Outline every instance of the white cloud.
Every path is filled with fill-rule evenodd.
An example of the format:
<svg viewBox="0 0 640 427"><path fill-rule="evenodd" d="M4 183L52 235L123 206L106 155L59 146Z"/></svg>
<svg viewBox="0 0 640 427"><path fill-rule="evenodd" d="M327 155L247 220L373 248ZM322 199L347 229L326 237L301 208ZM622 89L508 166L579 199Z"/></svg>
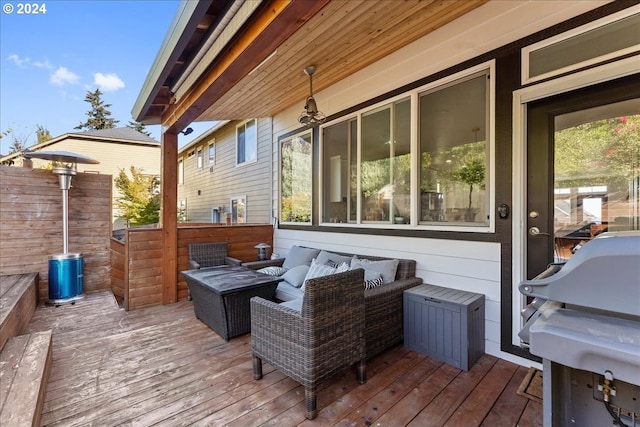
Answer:
<svg viewBox="0 0 640 427"><path fill-rule="evenodd" d="M125 87L125 83L115 74L110 74L94 73L94 84L98 86L101 91L105 92L116 91Z"/></svg>
<svg viewBox="0 0 640 427"><path fill-rule="evenodd" d="M29 57L21 58L16 54L10 54L7 59L15 63L18 67L22 67L30 62L30 58Z"/></svg>
<svg viewBox="0 0 640 427"><path fill-rule="evenodd" d="M33 65L38 68L50 69L54 69L55 67L51 64L50 64L48 60L44 60L46 61L35 61L34 60Z"/></svg>
<svg viewBox="0 0 640 427"><path fill-rule="evenodd" d="M66 84L71 84L75 83L79 80L79 76L74 73L70 71L65 67L60 67L50 76L50 82L58 86L62 86Z"/></svg>

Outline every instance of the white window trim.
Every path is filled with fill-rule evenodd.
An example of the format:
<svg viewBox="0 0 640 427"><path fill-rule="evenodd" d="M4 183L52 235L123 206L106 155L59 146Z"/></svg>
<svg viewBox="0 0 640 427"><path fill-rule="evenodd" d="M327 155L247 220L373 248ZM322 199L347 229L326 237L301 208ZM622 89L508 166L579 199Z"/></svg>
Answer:
<svg viewBox="0 0 640 427"><path fill-rule="evenodd" d="M253 118L245 121L241 123L236 126L235 141L235 157L236 167L240 167L258 162L258 123L257 119ZM256 139L255 143L256 147L256 159L246 160L242 163L238 163L238 130L243 127L245 128L245 139L246 137L246 124L252 121L255 122L256 135ZM245 140L245 148L246 146L246 138Z"/></svg>
<svg viewBox="0 0 640 427"><path fill-rule="evenodd" d="M539 81L610 60L619 57L636 52L640 52L640 44L621 50L580 62L533 77L529 75L530 65L529 60L531 52L544 48L571 38L599 28L635 14L640 13L640 4L613 14L544 40L521 49L521 59L522 67L521 76L522 84L524 85Z"/></svg>
<svg viewBox="0 0 640 427"><path fill-rule="evenodd" d="M332 227L384 229L448 231L482 233L495 233L495 215L493 211L495 204L495 83L496 79L495 60L485 62L404 93L391 97L345 116L324 124L320 126L320 162L322 163L323 144L322 129L329 126L356 118L357 122L357 162L361 164L361 118L364 113L368 113L399 100L411 97L411 160L412 170L411 182L412 186L411 203L411 224L363 223L361 217L359 196L357 210L357 221L353 223L341 223L319 222L320 226ZM414 194L418 184L418 174L420 157L417 152L418 148L418 98L420 93L446 85L455 81L487 70L489 74L489 104L488 108L489 118L488 129L489 137L488 141L489 153L487 175L488 181L486 186L489 198L488 225L482 226L474 226L438 224L419 224L417 212L418 206L417 194ZM324 192L322 175L323 165L321 164L319 170L319 183L318 200L319 212L323 212L323 196ZM358 169L357 184L357 191L360 195L360 172Z"/></svg>
<svg viewBox="0 0 640 427"><path fill-rule="evenodd" d="M283 142L303 135L310 134L310 138L312 146L313 147L314 142L313 137L313 133L310 129L306 129L302 131L288 137L278 139L278 210L278 216L281 220L283 218L282 213L282 166L282 152L281 147ZM311 226L313 223L313 207L310 214L310 222L299 222L281 221L280 224L287 225L292 225ZM320 179L322 179L321 172L320 174ZM312 202L313 200L313 192L312 194Z"/></svg>

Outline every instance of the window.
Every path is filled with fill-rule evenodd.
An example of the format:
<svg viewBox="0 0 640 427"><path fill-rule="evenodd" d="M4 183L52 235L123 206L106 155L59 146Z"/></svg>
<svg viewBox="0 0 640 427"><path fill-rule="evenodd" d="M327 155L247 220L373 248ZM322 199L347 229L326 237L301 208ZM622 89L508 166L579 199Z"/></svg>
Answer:
<svg viewBox="0 0 640 427"><path fill-rule="evenodd" d="M366 221L404 224L410 222L411 215L410 198L410 181L411 161L410 138L410 98L405 98L362 115L361 126L361 159L360 166L361 220Z"/></svg>
<svg viewBox="0 0 640 427"><path fill-rule="evenodd" d="M215 156L216 152L215 147L215 141L208 144L208 161L209 165L214 165L215 163Z"/></svg>
<svg viewBox="0 0 640 427"><path fill-rule="evenodd" d="M197 149L196 166L197 169L199 170L203 168L204 159L203 156L203 150L201 147Z"/></svg>
<svg viewBox="0 0 640 427"><path fill-rule="evenodd" d="M281 197L280 214L281 222L300 223L311 223L312 181L312 132L308 132L282 140L280 145L281 149L281 181L280 185Z"/></svg>
<svg viewBox="0 0 640 427"><path fill-rule="evenodd" d="M242 224L246 223L246 196L235 196L230 199L230 203L231 211L230 213L231 217L231 222L234 224Z"/></svg>
<svg viewBox="0 0 640 427"><path fill-rule="evenodd" d="M420 221L424 223L461 223L487 225L487 217L489 205L486 188L486 174L489 164L489 148L487 141L489 95L488 84L488 72L483 72L419 94L419 106L420 210Z"/></svg>
<svg viewBox="0 0 640 427"><path fill-rule="evenodd" d="M257 127L256 120L253 119L237 127L236 164L240 165L251 162L255 162L257 159Z"/></svg>
<svg viewBox="0 0 640 427"><path fill-rule="evenodd" d="M640 32L638 28L640 24L640 13L633 13L633 7L619 12L548 39L542 41L522 49L522 78L523 84L530 83L588 66L619 58L640 51Z"/></svg>
<svg viewBox="0 0 640 427"><path fill-rule="evenodd" d="M178 184L184 184L184 163L183 159L180 159L178 162Z"/></svg>
<svg viewBox="0 0 640 427"><path fill-rule="evenodd" d="M491 151L490 126L492 109L491 62L394 98L357 113L353 116L321 127L321 223L341 223L379 227L404 228L413 227L461 230L460 226L468 227L464 231L473 231L483 227L490 231L489 210L489 184Z"/></svg>
<svg viewBox="0 0 640 427"><path fill-rule="evenodd" d="M188 221L187 212L187 200L185 199L180 199L179 201L178 199L177 214L177 222L182 223L184 223Z"/></svg>
<svg viewBox="0 0 640 427"><path fill-rule="evenodd" d="M357 119L350 119L330 126L322 128L323 153L322 164L322 184L325 189L322 206L322 222L336 223L356 222L357 206Z"/></svg>

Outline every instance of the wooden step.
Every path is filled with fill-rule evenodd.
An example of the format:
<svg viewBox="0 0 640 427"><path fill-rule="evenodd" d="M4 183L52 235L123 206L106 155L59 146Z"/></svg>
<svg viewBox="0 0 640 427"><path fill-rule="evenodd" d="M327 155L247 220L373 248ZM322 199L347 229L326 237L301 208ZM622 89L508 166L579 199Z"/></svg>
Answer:
<svg viewBox="0 0 640 427"><path fill-rule="evenodd" d="M0 426L39 426L43 407L45 390L52 360L52 330L11 337L0 354Z"/></svg>
<svg viewBox="0 0 640 427"><path fill-rule="evenodd" d="M11 338L25 333L29 323L37 306L38 284L38 273L29 273L25 274L0 276L0 351L2 350L6 342Z"/></svg>

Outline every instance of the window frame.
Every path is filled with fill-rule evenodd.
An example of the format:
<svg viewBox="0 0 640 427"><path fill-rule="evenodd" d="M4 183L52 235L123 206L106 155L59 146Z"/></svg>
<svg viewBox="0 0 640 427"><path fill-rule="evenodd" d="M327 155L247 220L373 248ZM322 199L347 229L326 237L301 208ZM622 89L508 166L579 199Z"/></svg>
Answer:
<svg viewBox="0 0 640 427"><path fill-rule="evenodd" d="M461 71L385 99L320 125L319 130L319 183L316 201L319 207L320 217L317 225L324 227L337 227L379 229L422 230L485 233L495 233L495 214L492 209L495 204L495 139L496 69L495 58ZM418 106L420 94L429 91L433 91L474 75L485 71L489 77L488 88L488 99L487 112L488 116L487 131L487 149L486 192L488 198L487 225L474 225L462 222L455 225L446 222L441 224L430 223L426 224L420 222L418 195L420 161L419 150L419 110ZM408 224L400 224L368 222L362 220L361 206L360 167L362 160L361 146L362 132L362 116L398 101L410 97L411 112L410 146L411 182L410 207L411 219ZM322 175L324 169L323 159L324 147L323 129L344 122L350 121L355 119L357 124L357 174L356 221L352 222L334 223L323 220L325 191L331 191L323 187L324 179Z"/></svg>
<svg viewBox="0 0 640 427"><path fill-rule="evenodd" d="M632 7L596 20L589 23L525 47L521 49L521 79L522 85L525 85L566 74L583 68L592 67L598 64L636 53L640 51L640 45L636 45L597 56L537 75L530 75L530 62L531 54L542 49L567 41L573 38L578 38L592 31L596 31L610 24L612 24L640 13L640 6L632 6Z"/></svg>
<svg viewBox="0 0 640 427"><path fill-rule="evenodd" d="M236 163L236 167L242 166L258 162L258 122L255 118L244 121L236 126L236 140L235 144L236 152L235 159ZM255 147L255 158L246 159L247 149L247 141L246 136L247 124L254 123L255 133L255 140L251 141ZM242 141L243 145L242 147L244 159L240 161L239 155L241 150L240 147L241 140L240 136L241 128L244 132Z"/></svg>

